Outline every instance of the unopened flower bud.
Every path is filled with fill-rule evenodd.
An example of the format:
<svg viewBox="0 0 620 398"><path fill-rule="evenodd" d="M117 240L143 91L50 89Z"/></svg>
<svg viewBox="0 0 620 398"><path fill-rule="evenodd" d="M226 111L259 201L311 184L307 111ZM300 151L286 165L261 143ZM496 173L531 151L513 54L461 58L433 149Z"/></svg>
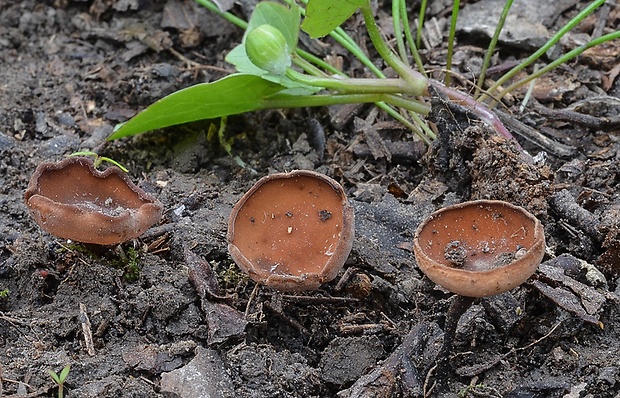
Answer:
<svg viewBox="0 0 620 398"><path fill-rule="evenodd" d="M264 70L277 75L284 75L287 68L291 66L291 58L286 40L282 33L276 28L268 24L264 24L254 29L247 34L245 41L245 47L247 55L253 64Z"/></svg>

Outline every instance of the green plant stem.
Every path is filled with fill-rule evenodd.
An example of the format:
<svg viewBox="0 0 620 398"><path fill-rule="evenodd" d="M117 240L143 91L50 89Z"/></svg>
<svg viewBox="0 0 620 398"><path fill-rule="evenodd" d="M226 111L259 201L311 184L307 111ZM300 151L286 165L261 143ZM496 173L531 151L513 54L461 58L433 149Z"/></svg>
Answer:
<svg viewBox="0 0 620 398"><path fill-rule="evenodd" d="M471 97L425 77L405 64L388 48L383 39L374 18L370 4L360 7L368 32L369 37L379 54L405 81L411 85L411 92L421 93L415 95L428 95L428 87L431 83L437 90L445 95L450 99L461 103L477 115L485 122L490 125L500 134L508 139L513 140L518 146L519 144L494 113L489 110L485 105L477 102ZM392 106L398 106L392 97L392 101L384 101ZM419 112L410 108L402 107L405 109L424 114L424 112ZM406 106L412 104L408 100Z"/></svg>
<svg viewBox="0 0 620 398"><path fill-rule="evenodd" d="M396 40L398 52L400 57L403 62L409 65L408 58L403 37L403 30L401 24L402 15L400 11L402 2L403 4L405 0L392 0L392 16L393 22L394 36Z"/></svg>
<svg viewBox="0 0 620 398"><path fill-rule="evenodd" d="M345 74L341 71L319 58L312 54L298 48L295 50L294 55L292 59L295 64L299 66L307 72L315 76L326 76L326 73L313 65L315 65L324 69L332 74L345 76Z"/></svg>
<svg viewBox="0 0 620 398"><path fill-rule="evenodd" d="M420 73L412 69L397 57L387 46L382 37L373 15L372 9L368 3L360 8L371 40L376 50L389 66L393 68L402 78L411 84L419 87L415 90L421 93L427 93L429 80Z"/></svg>
<svg viewBox="0 0 620 398"><path fill-rule="evenodd" d="M426 123L420 119L417 113L412 112L412 117L417 125L413 123L402 115L395 109L391 107L387 104L382 102L375 104L378 106L396 120L400 122L404 126L415 132L425 143L425 144L430 145L435 138L436 140L436 136L434 133Z"/></svg>
<svg viewBox="0 0 620 398"><path fill-rule="evenodd" d="M382 102L421 114L428 114L431 108L427 105L403 99L402 97L388 94L374 94L332 94L304 96L276 95L264 100L261 109L293 108L306 107L315 107L341 104Z"/></svg>
<svg viewBox="0 0 620 398"><path fill-rule="evenodd" d="M403 97L400 95L388 94L387 92L385 95L386 100L384 101L394 106L399 107L418 114L427 115L429 114L431 109L430 105L410 99Z"/></svg>
<svg viewBox="0 0 620 398"><path fill-rule="evenodd" d="M425 14L427 6L427 0L422 0L421 2L420 9L418 17L418 24L416 32L416 47L419 48L421 47L421 40L424 23Z"/></svg>
<svg viewBox="0 0 620 398"><path fill-rule="evenodd" d="M428 77L424 68L424 64L418 51L419 46L417 46L412 36L411 31L408 20L408 16L406 8L406 2L401 0L400 14L402 21L406 39L418 70L423 76Z"/></svg>
<svg viewBox="0 0 620 398"><path fill-rule="evenodd" d="M566 24L541 47L533 54L531 55L525 60L505 74L492 85L487 91L492 94L507 81L513 77L522 70L531 64L543 55L565 35L586 17L593 13L596 8L603 4L606 0L596 0L583 10ZM480 101L484 101L488 98L488 94L482 94L478 100ZM504 90L499 95L500 99L510 91ZM492 100L490 107L494 106L497 102L497 100Z"/></svg>
<svg viewBox="0 0 620 398"><path fill-rule="evenodd" d="M375 65L372 62L359 46L340 28L338 28L330 35L340 44L359 60L374 74L378 77L385 77L384 73Z"/></svg>
<svg viewBox="0 0 620 398"><path fill-rule="evenodd" d="M448 72L445 77L444 83L446 86L450 86L451 80L451 73L450 73L452 66L452 60L454 48L454 44L456 27L457 20L460 7L460 0L454 0L453 4L450 27L449 31L448 44L446 63L446 68Z"/></svg>
<svg viewBox="0 0 620 398"><path fill-rule="evenodd" d="M531 81L574 58L581 54L588 49L595 46L611 40L620 39L620 31L616 31L599 37L587 43L572 50L543 68L522 79L506 88L496 99L497 100L501 99L505 94L505 92L510 92L521 86L526 84Z"/></svg>
<svg viewBox="0 0 620 398"><path fill-rule="evenodd" d="M437 137L434 131L432 130L428 124L423 121L417 113L410 113L410 115L414 121L416 123L421 127L424 132L426 136L430 137L434 141Z"/></svg>
<svg viewBox="0 0 620 398"><path fill-rule="evenodd" d="M343 78L321 77L306 75L289 68L286 73L286 76L293 80L315 87L321 87L339 91L342 93L357 93L368 94L372 93L395 94L407 94L417 96L424 95L419 90L419 86L411 84L403 79L397 78L386 78L382 79L376 78Z"/></svg>
<svg viewBox="0 0 620 398"><path fill-rule="evenodd" d="M246 21L240 18L229 12L222 12L212 1L206 0L194 0L199 4L218 15L228 21L239 27L244 30L247 28L248 24Z"/></svg>
<svg viewBox="0 0 620 398"><path fill-rule="evenodd" d="M475 89L473 97L476 98L479 96L481 88L484 84L484 80L486 79L486 73L491 61L492 56L504 25L509 11L512 5L513 0L507 0L505 4L491 41L486 51L481 70L479 77L479 82Z"/></svg>

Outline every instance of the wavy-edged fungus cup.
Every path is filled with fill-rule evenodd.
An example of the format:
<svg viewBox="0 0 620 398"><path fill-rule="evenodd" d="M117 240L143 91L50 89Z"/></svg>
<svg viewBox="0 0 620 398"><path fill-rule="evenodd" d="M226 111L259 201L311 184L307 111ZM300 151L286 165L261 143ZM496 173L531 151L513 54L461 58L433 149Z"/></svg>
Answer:
<svg viewBox="0 0 620 398"><path fill-rule="evenodd" d="M434 282L450 291L463 296L474 297L484 297L502 293L520 285L535 272L543 257L545 248L545 240L543 228L539 220L522 208L503 201L479 200L455 205L438 210L419 226L414 237L414 253L420 269Z"/></svg>
<svg viewBox="0 0 620 398"><path fill-rule="evenodd" d="M84 243L103 245L117 244L136 238L161 219L163 207L159 201L136 186L123 171L116 167L110 167L102 171L97 170L89 157L69 157L57 163L43 163L38 166L31 179L24 196L30 214L42 229L58 237Z"/></svg>
<svg viewBox="0 0 620 398"><path fill-rule="evenodd" d="M298 170L293 172L268 175L259 180L234 206L228 222L228 249L233 261L257 283L283 291L297 291L312 290L333 279L342 267L351 250L354 234L354 212L340 184L326 176L312 171Z"/></svg>

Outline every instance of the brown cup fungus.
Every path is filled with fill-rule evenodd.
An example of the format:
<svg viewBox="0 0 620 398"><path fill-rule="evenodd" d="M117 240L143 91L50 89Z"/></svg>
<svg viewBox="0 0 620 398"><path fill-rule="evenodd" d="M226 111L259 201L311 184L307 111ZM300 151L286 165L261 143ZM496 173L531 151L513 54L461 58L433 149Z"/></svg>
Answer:
<svg viewBox="0 0 620 398"><path fill-rule="evenodd" d="M273 174L260 179L234 206L228 222L228 249L234 261L257 283L283 291L295 291L312 290L333 279L342 267L351 250L354 233L354 212L341 186L331 178L315 172L299 170L288 173Z"/></svg>
<svg viewBox="0 0 620 398"><path fill-rule="evenodd" d="M502 201L480 200L447 207L434 213L418 227L414 237L414 253L420 269L434 282L450 291L463 296L474 297L484 297L502 293L520 285L534 273L541 261L545 251L545 241L543 228L539 220L522 208Z"/></svg>
<svg viewBox="0 0 620 398"><path fill-rule="evenodd" d="M79 242L103 245L118 244L137 237L161 219L163 208L161 203L132 183L126 174L117 167L110 167L102 171L97 170L90 158L80 157L69 157L57 163L43 163L38 166L25 193L25 200L30 214L42 229L58 237Z"/></svg>

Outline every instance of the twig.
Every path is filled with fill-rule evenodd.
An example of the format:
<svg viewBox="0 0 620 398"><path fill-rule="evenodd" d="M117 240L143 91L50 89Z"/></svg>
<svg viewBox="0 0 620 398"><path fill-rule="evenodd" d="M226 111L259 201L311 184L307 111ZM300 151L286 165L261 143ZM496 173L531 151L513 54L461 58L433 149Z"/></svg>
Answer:
<svg viewBox="0 0 620 398"><path fill-rule="evenodd" d="M426 375L423 385L423 395L425 398L430 397L437 384L437 381L433 379L433 383L429 386L430 381L432 380L432 377L435 373L436 368L437 369L438 364L435 364L434 366L430 368Z"/></svg>
<svg viewBox="0 0 620 398"><path fill-rule="evenodd" d="M334 289L335 292L340 292L344 286L350 279L358 270L358 269L354 267L351 267L346 269L344 273L336 285Z"/></svg>
<svg viewBox="0 0 620 398"><path fill-rule="evenodd" d="M25 395L19 394L15 394L4 396L2 397L5 398L34 398L49 394L51 387L47 386L49 387L44 387L38 390L31 393L29 393Z"/></svg>
<svg viewBox="0 0 620 398"><path fill-rule="evenodd" d="M586 114L569 109L551 109L539 104L534 104L534 110L541 115L556 120L568 122L580 125L593 130L600 130L611 131L620 127L620 117L616 116L606 117L608 116L597 116Z"/></svg>
<svg viewBox="0 0 620 398"><path fill-rule="evenodd" d="M558 323L553 326L549 332L540 338L529 344L523 347L513 348L507 352L503 354L495 356L495 358L484 363L475 364L467 367L460 368L458 372L460 376L473 376L490 369L513 354L522 351L526 350L530 348L539 343L550 336L560 325L563 321L559 321Z"/></svg>
<svg viewBox="0 0 620 398"><path fill-rule="evenodd" d="M557 142L549 138L542 134L537 130L529 126L508 114L496 108L495 113L501 119L504 124L521 137L557 156L563 158L570 158L576 153L576 149L572 146Z"/></svg>
<svg viewBox="0 0 620 398"><path fill-rule="evenodd" d="M203 65L186 57L182 54L171 47L171 48L167 49L176 57L182 62L186 64L189 67L195 68L200 67L204 66Z"/></svg>
<svg viewBox="0 0 620 398"><path fill-rule="evenodd" d="M339 328L340 333L344 335L357 335L359 334L364 335L377 334L381 332L385 331L385 326L379 323L373 324L349 325L344 325Z"/></svg>
<svg viewBox="0 0 620 398"><path fill-rule="evenodd" d="M518 348L514 348L507 353L506 356L510 354L525 350L539 343L547 338L560 326L563 321L564 320L559 320L550 330L550 331L543 336L531 343L526 346Z"/></svg>
<svg viewBox="0 0 620 398"><path fill-rule="evenodd" d="M301 304L347 304L360 302L360 299L355 298L343 297L323 297L305 296L301 296L283 295L282 299L292 303Z"/></svg>
<svg viewBox="0 0 620 398"><path fill-rule="evenodd" d="M255 300L259 290L259 285L257 284L256 283L248 299L244 315L246 319L248 318L252 308L253 303Z"/></svg>
<svg viewBox="0 0 620 398"><path fill-rule="evenodd" d="M79 318L81 323L87 351L90 356L95 356L95 351L92 334L91 325L87 312L86 306L82 303L79 303L80 316Z"/></svg>
<svg viewBox="0 0 620 398"><path fill-rule="evenodd" d="M310 332L300 323L294 319L285 314L282 310L273 305L269 301L265 301L263 304L267 309L271 311L283 320L284 320L291 326L299 332L305 336L310 336Z"/></svg>
<svg viewBox="0 0 620 398"><path fill-rule="evenodd" d="M600 222L596 216L592 213L580 206L572 195L568 190L564 189L555 193L548 198L549 204L554 211L563 218L567 220L570 224L585 232L589 236L598 242L602 242L604 237L599 230Z"/></svg>
<svg viewBox="0 0 620 398"><path fill-rule="evenodd" d="M0 312L0 319L5 321L17 328L18 327L14 324L18 324L22 326L29 326L29 323L26 322L16 318L6 316L3 312Z"/></svg>

